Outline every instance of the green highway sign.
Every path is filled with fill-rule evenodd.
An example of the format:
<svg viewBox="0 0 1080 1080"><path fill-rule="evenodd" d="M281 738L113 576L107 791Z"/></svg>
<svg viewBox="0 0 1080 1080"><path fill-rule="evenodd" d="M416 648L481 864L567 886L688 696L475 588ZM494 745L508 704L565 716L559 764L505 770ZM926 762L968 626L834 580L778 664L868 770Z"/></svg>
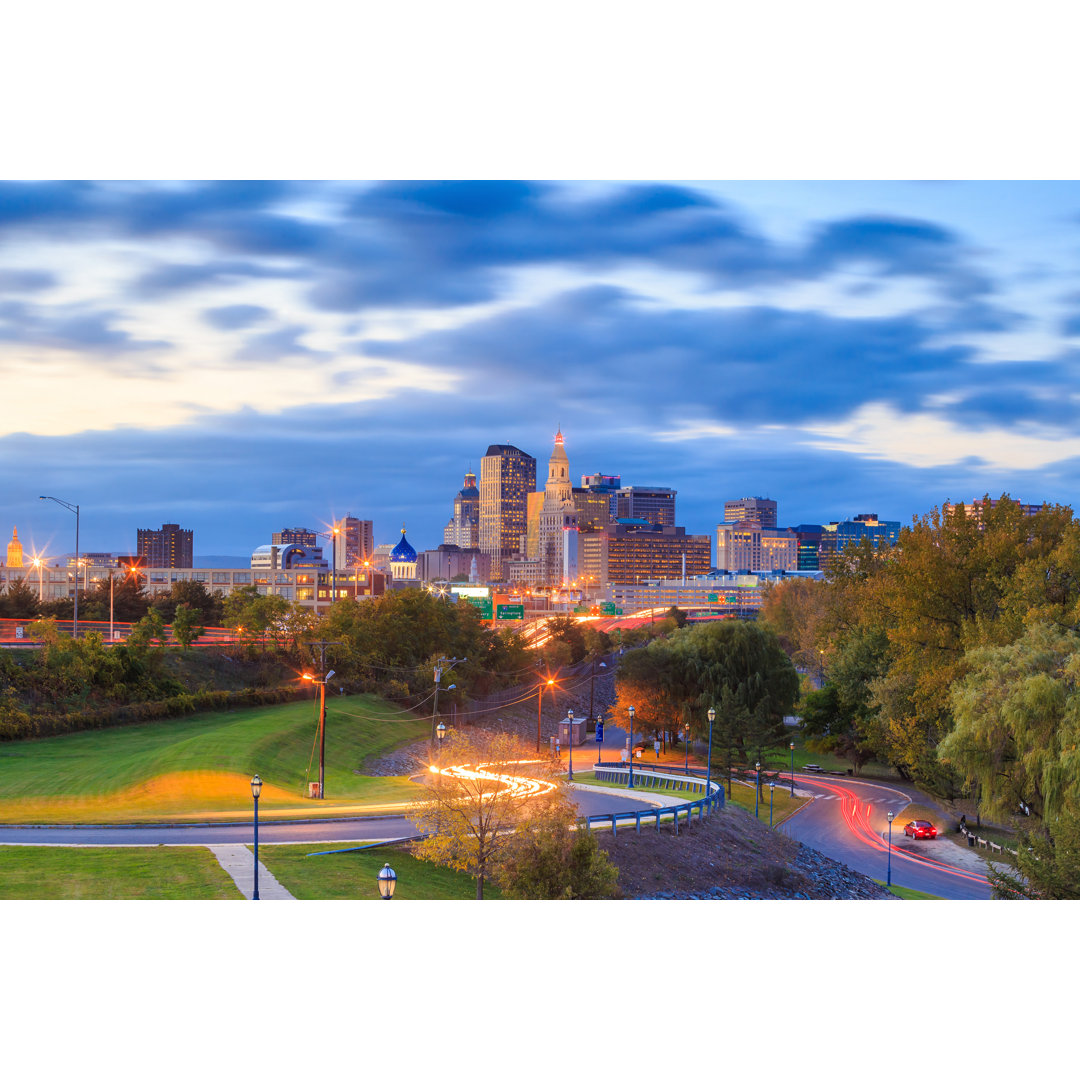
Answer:
<svg viewBox="0 0 1080 1080"><path fill-rule="evenodd" d="M716 603L718 599L718 594L707 594L707 601L711 603Z"/></svg>
<svg viewBox="0 0 1080 1080"><path fill-rule="evenodd" d="M490 597L468 596L463 596L462 598L476 607L481 617L488 620L492 619L492 609L493 605Z"/></svg>
<svg viewBox="0 0 1080 1080"><path fill-rule="evenodd" d="M496 620L524 620L524 604L499 604L497 608Z"/></svg>

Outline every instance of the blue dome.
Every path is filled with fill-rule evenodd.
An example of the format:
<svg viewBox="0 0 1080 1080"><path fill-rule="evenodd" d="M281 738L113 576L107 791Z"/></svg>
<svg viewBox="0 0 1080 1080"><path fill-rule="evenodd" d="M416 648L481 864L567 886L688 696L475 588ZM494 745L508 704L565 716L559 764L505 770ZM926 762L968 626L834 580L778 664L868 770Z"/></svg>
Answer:
<svg viewBox="0 0 1080 1080"><path fill-rule="evenodd" d="M414 548L410 545L405 537L404 529L402 532L402 537L398 544L394 547L390 554L390 562L407 563L416 562L417 554Z"/></svg>

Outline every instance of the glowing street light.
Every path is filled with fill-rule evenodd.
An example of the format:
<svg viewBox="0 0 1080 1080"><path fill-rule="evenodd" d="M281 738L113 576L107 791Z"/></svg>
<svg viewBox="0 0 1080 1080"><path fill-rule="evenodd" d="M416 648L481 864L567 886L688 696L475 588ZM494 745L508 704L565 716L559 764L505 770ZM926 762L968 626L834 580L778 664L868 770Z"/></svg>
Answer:
<svg viewBox="0 0 1080 1080"><path fill-rule="evenodd" d="M688 756L690 736L690 725L688 721L683 726L685 750L684 759L684 771L687 775L689 774L688 763Z"/></svg>
<svg viewBox="0 0 1080 1080"><path fill-rule="evenodd" d="M790 797L794 798L794 768L793 757L795 746L794 740L790 742L791 762L791 782Z"/></svg>
<svg viewBox="0 0 1080 1080"><path fill-rule="evenodd" d="M252 777L250 784L254 803L254 883L252 899L259 900L258 873L258 801L260 797L263 782L258 774Z"/></svg>
<svg viewBox="0 0 1080 1080"><path fill-rule="evenodd" d="M574 714L572 709L569 709L567 714L568 730L569 758L568 782L573 782L573 762L572 758L574 730L573 724L574 720Z"/></svg>
<svg viewBox="0 0 1080 1080"><path fill-rule="evenodd" d="M758 818L760 786L760 762L755 762L755 818Z"/></svg>
<svg viewBox="0 0 1080 1080"><path fill-rule="evenodd" d="M325 799L324 778L325 748L326 686L335 673L332 669L321 679L308 673L302 675L302 679L318 684L320 689L319 750L319 800Z"/></svg>
<svg viewBox="0 0 1080 1080"><path fill-rule="evenodd" d="M446 733L446 726L441 720L436 729L438 751L441 759L442 748Z"/></svg>
<svg viewBox="0 0 1080 1080"><path fill-rule="evenodd" d="M634 787L633 770L634 747L633 738L633 726L635 715L635 706L628 706L628 714L630 722L629 744L629 778L628 787L632 789Z"/></svg>
<svg viewBox="0 0 1080 1080"><path fill-rule="evenodd" d="M771 829L773 825L773 804L775 781L770 781L770 812L769 825Z"/></svg>
<svg viewBox="0 0 1080 1080"><path fill-rule="evenodd" d="M548 678L545 683L543 680L538 687L538 709L537 736L536 749L538 754L541 750L541 705L542 693L545 686L554 688L555 682L554 678Z"/></svg>
<svg viewBox="0 0 1080 1080"><path fill-rule="evenodd" d="M716 716L716 708L710 707L707 714L709 730L709 734L707 764L707 772L706 795L711 797L711 752L713 733L713 727Z"/></svg>
<svg viewBox="0 0 1080 1080"><path fill-rule="evenodd" d="M378 887L382 898L388 900L392 899L396 884L397 876L388 863L385 863L384 866L377 876Z"/></svg>
<svg viewBox="0 0 1080 1080"><path fill-rule="evenodd" d="M55 497L41 495L38 499L53 501L64 507L75 514L76 518L75 551L75 584L73 618L73 638L77 638L78 622L79 563L79 538L80 508L78 504L72 504Z"/></svg>

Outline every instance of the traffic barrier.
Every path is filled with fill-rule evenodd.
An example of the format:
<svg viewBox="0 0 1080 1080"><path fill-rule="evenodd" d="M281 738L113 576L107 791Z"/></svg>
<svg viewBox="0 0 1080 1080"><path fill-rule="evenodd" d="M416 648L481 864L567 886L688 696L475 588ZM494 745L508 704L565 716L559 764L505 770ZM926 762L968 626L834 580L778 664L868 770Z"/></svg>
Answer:
<svg viewBox="0 0 1080 1080"><path fill-rule="evenodd" d="M590 829L596 826L610 824L612 832L616 831L620 821L628 823L633 820L636 832L640 833L642 819L653 819L658 832L664 818L669 817L677 836L679 825L679 815L685 813L685 823L688 828L695 808L700 822L712 807L723 808L725 799L723 786L714 781L710 781L711 793L706 794L706 780L676 775L654 773L642 779L642 786L650 789L691 790L702 792L702 798L675 805L647 810L595 815L582 819ZM620 765L598 765L593 768L597 779L617 783L628 782L630 768ZM639 773L639 766L634 764L634 773ZM635 787L639 785L635 775Z"/></svg>

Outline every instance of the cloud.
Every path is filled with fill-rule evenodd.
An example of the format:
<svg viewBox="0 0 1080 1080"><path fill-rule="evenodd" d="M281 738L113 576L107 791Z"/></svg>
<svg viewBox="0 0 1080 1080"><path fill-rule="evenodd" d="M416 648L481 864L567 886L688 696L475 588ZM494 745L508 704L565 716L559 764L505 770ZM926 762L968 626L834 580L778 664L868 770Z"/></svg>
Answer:
<svg viewBox="0 0 1080 1080"><path fill-rule="evenodd" d="M180 292L224 284L232 284L248 279L294 279L308 276L303 268L286 268L265 265L250 261L214 260L204 263L162 263L144 272L128 285L128 296L141 299L156 299Z"/></svg>
<svg viewBox="0 0 1080 1080"><path fill-rule="evenodd" d="M123 353L172 348L172 343L167 341L137 339L127 331L116 328L113 323L124 316L119 312L87 310L78 305L46 307L14 301L0 302L0 341L80 352L107 353Z"/></svg>
<svg viewBox="0 0 1080 1080"><path fill-rule="evenodd" d="M258 305L238 304L209 309L203 312L203 320L209 325L216 329L223 330L245 329L271 316L270 309Z"/></svg>
<svg viewBox="0 0 1080 1080"><path fill-rule="evenodd" d="M243 347L235 353L235 359L244 362L264 362L299 356L322 359L332 356L329 352L316 350L302 344L298 339L309 330L305 326L293 325L250 337Z"/></svg>
<svg viewBox="0 0 1080 1080"><path fill-rule="evenodd" d="M0 269L0 293L25 292L34 292L43 291L53 287L58 283L57 275L49 271L37 270L8 270Z"/></svg>

